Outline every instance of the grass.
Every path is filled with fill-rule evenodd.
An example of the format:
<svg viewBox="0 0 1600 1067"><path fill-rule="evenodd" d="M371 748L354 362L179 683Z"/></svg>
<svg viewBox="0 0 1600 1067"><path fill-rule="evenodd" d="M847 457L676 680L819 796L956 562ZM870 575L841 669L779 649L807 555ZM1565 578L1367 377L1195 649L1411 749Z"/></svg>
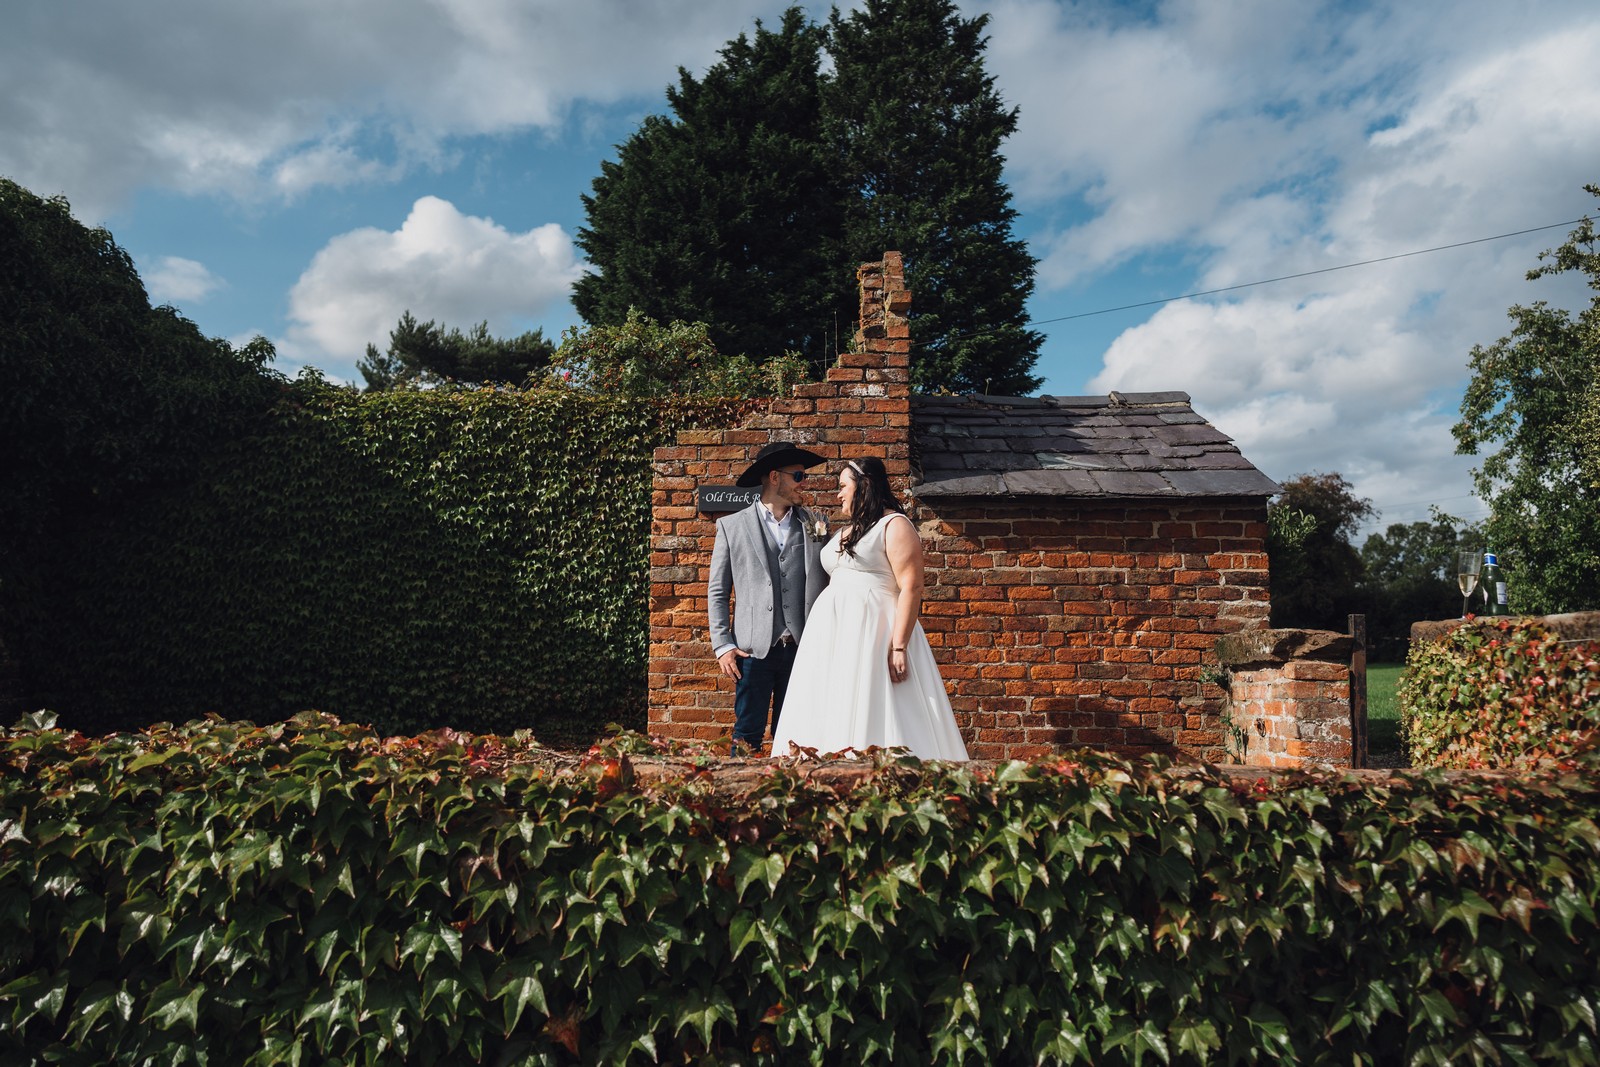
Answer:
<svg viewBox="0 0 1600 1067"><path fill-rule="evenodd" d="M1404 664L1396 663L1368 664L1367 673L1369 751L1386 751L1397 750L1401 747L1399 735L1399 713L1396 690L1404 671Z"/></svg>

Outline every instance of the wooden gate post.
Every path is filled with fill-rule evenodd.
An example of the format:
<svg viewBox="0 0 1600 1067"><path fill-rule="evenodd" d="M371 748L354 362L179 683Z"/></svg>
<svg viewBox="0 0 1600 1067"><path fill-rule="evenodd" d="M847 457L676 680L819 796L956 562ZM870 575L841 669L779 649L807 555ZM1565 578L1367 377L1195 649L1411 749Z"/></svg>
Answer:
<svg viewBox="0 0 1600 1067"><path fill-rule="evenodd" d="M1367 644L1365 614L1352 614L1348 616L1349 634L1352 638L1349 688L1351 731L1351 768L1358 769L1368 767L1367 672Z"/></svg>

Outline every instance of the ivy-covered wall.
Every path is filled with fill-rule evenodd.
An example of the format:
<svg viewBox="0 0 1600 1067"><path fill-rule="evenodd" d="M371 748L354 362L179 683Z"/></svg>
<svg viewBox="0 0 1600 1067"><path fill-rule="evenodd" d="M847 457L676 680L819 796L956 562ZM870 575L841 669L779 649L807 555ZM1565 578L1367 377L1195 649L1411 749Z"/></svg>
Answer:
<svg viewBox="0 0 1600 1067"><path fill-rule="evenodd" d="M53 549L49 599L23 620L17 653L28 703L58 711L66 724L92 731L218 712L230 718L277 719L312 708L395 733L442 726L505 733L553 717L643 723L651 451L681 428L738 418L752 402L696 399L630 400L564 390L358 394L310 380L292 383L264 429L228 442L185 482L146 492L132 503L85 515Z"/></svg>
<svg viewBox="0 0 1600 1067"><path fill-rule="evenodd" d="M1594 746L1600 739L1600 611L1556 615L1421 622L1414 625L1405 678L1399 690L1402 735L1414 766L1436 768L1525 768Z"/></svg>

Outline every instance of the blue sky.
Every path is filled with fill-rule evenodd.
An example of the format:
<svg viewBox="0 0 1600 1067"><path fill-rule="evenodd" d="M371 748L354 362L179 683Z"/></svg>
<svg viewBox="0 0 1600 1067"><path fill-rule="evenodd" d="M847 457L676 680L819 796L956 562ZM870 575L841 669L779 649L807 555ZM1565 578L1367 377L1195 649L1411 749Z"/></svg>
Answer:
<svg viewBox="0 0 1600 1067"><path fill-rule="evenodd" d="M1141 3L973 0L962 11L990 15L988 67L1021 121L1005 150L1021 235L1041 262L1030 314L1047 337L1038 369L1050 394L1180 388L1271 477L1339 470L1382 510L1380 524L1425 518L1431 504L1470 518L1484 513L1450 437L1472 347L1503 335L1509 305L1541 299L1573 308L1590 296L1580 283L1525 282L1538 252L1561 242L1566 227L1292 281L1102 315L1070 316L1576 220L1600 207L1580 186L1600 180L1600 7L1587 0L1342 3L1230 0ZM154 300L172 303L213 336L272 338L286 374L308 365L349 381L366 342L382 344L402 309L464 328L484 319L500 334L538 326L554 338L577 321L567 294L585 264L573 243L590 181L645 114L665 111L663 92L679 65L701 73L727 40L781 14L782 3L708 0L286 0L270 5L217 4L214 0L79 0L20 5L0 43L0 172L40 194L64 194L84 222L107 226L136 259Z"/></svg>

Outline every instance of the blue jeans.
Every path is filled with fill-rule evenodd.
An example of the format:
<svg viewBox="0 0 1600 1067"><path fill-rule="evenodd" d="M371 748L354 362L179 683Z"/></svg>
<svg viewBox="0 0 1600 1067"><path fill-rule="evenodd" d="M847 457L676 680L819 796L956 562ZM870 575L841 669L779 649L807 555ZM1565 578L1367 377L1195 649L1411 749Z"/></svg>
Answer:
<svg viewBox="0 0 1600 1067"><path fill-rule="evenodd" d="M735 698L734 751L741 743L758 748L763 744L767 730L769 704L771 727L776 728L795 659L798 644L793 643L786 645L774 645L763 659L752 657L739 659L741 675L736 684Z"/></svg>

